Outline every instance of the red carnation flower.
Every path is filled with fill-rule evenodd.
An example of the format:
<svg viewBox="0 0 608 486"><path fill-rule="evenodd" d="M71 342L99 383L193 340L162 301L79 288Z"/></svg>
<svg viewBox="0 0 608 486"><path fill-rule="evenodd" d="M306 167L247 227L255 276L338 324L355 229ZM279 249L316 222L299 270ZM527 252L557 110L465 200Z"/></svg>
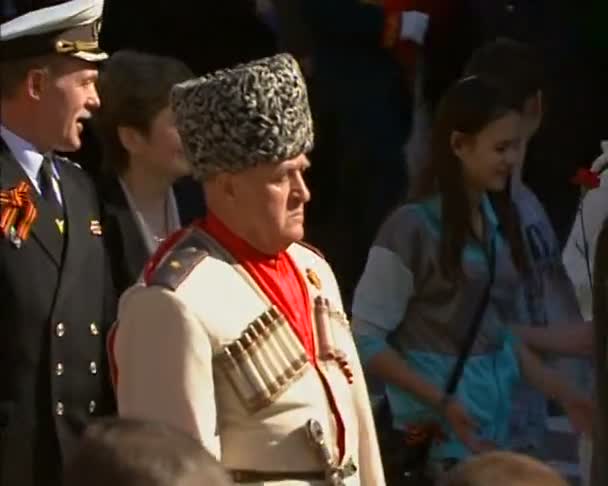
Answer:
<svg viewBox="0 0 608 486"><path fill-rule="evenodd" d="M588 190L594 189L600 186L601 180L599 174L589 169L582 168L577 171L575 176L571 180L571 182L584 188Z"/></svg>

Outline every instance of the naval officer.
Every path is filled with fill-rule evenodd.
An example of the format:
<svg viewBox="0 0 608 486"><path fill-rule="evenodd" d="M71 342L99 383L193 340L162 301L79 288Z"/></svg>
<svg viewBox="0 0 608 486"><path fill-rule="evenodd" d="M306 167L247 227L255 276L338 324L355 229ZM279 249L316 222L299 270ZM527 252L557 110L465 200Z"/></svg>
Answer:
<svg viewBox="0 0 608 486"><path fill-rule="evenodd" d="M102 233L93 185L80 167L55 153L76 151L79 147L82 124L100 104L96 90L97 62L107 57L98 47L98 37L102 2L97 0L72 0L25 13L0 25L0 321L0 486L59 486L62 465L71 455L81 431L92 418L112 413L115 409L112 391L106 371L105 332L112 320L114 303L102 241Z"/></svg>

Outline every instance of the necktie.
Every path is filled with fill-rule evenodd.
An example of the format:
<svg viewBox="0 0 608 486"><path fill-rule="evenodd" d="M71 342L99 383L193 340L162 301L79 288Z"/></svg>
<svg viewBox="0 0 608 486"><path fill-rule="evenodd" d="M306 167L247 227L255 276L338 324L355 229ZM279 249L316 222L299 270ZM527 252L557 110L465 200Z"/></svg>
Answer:
<svg viewBox="0 0 608 486"><path fill-rule="evenodd" d="M47 203L55 220L59 233L63 235L64 215L63 208L57 197L54 186L59 183L54 174L53 170L52 159L45 155L40 168L39 177L40 190L43 198Z"/></svg>

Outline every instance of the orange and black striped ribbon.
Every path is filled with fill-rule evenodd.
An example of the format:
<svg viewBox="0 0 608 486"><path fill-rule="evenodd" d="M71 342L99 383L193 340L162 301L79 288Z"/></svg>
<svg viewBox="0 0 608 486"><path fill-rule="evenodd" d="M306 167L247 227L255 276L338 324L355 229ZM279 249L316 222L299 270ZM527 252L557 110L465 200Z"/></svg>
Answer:
<svg viewBox="0 0 608 486"><path fill-rule="evenodd" d="M0 215L0 230L6 237L11 229L17 222L16 232L16 236L24 241L28 238L32 226L37 216L37 209L30 195L30 187L28 183L21 181L16 188L0 191L0 208L2 208Z"/></svg>

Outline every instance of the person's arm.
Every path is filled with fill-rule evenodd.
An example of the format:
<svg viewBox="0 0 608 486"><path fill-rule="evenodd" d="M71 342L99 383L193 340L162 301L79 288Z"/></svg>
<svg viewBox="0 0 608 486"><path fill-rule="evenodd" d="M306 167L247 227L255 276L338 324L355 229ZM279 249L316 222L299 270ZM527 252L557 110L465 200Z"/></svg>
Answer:
<svg viewBox="0 0 608 486"><path fill-rule="evenodd" d="M597 407L593 435L593 443L592 478L594 486L608 484L608 469L605 456L605 452L608 448L608 368L606 364L608 356L608 226L608 218L599 233L594 261L593 276L593 315L595 340L594 345L594 354L596 361L594 380L595 384L594 391L598 406Z"/></svg>
<svg viewBox="0 0 608 486"><path fill-rule="evenodd" d="M208 336L202 324L173 292L159 287L136 287L126 292L120 303L116 339L114 348L117 368L117 397L120 416L156 421L172 425L200 440L205 447L219 459L220 447L216 421L216 408L212 367L212 350Z"/></svg>
<svg viewBox="0 0 608 486"><path fill-rule="evenodd" d="M457 399L453 397L446 397L442 390L429 382L422 376L411 369L400 355L389 347L384 347L366 361L366 367L372 374L385 382L396 386L405 391L414 395L446 419L462 443L474 453L480 453L494 448L494 444L488 441L480 440L476 435L477 425ZM379 349L380 344L377 339L359 334L357 338L359 350L372 347ZM357 328L362 329L363 325L359 323ZM366 355L365 350L361 354Z"/></svg>
<svg viewBox="0 0 608 486"><path fill-rule="evenodd" d="M544 327L538 327L527 325L516 325L512 326L512 331L531 349L536 352L543 353L548 353L568 356L590 358L593 353L593 327L592 322L581 322L575 323Z"/></svg>
<svg viewBox="0 0 608 486"><path fill-rule="evenodd" d="M431 406L436 406L442 400L441 392L411 371L401 356L389 346L387 341L389 334L396 330L403 318L410 298L414 293L414 274L404 263L400 255L388 248L375 245L370 251L365 269L355 291L353 303L353 330L361 360L369 373L388 383L393 384L402 389L413 393Z"/></svg>
<svg viewBox="0 0 608 486"><path fill-rule="evenodd" d="M381 351L375 353L366 362L366 367L372 375L381 379L386 383L394 385L403 390L413 394L432 408L438 409L443 399L443 393L439 388L434 385L429 383L422 377L411 369L400 355L389 347L384 347ZM375 344L376 338L359 334L358 337L359 349L363 349ZM358 321L357 327L361 333L362 323Z"/></svg>
<svg viewBox="0 0 608 486"><path fill-rule="evenodd" d="M546 366L542 362L525 344L521 343L517 350L521 369L524 377L527 382L544 393L547 397L558 401L564 408L567 413L572 424L578 431L588 433L592 431L593 406L593 402L587 398L561 378L557 372Z"/></svg>
<svg viewBox="0 0 608 486"><path fill-rule="evenodd" d="M391 348L387 341L389 334L397 328L402 321L409 299L414 294L414 276L411 270L405 266L404 261L411 260L382 246L376 246L371 249L365 269L356 290L353 305L353 329L362 363L366 370L386 383L392 384L414 395L434 409L444 415L462 442L474 452L482 451L487 445L479 442L475 437L475 425L461 405L454 399L444 402L443 392L409 367L404 358ZM398 253L406 253L406 249Z"/></svg>

